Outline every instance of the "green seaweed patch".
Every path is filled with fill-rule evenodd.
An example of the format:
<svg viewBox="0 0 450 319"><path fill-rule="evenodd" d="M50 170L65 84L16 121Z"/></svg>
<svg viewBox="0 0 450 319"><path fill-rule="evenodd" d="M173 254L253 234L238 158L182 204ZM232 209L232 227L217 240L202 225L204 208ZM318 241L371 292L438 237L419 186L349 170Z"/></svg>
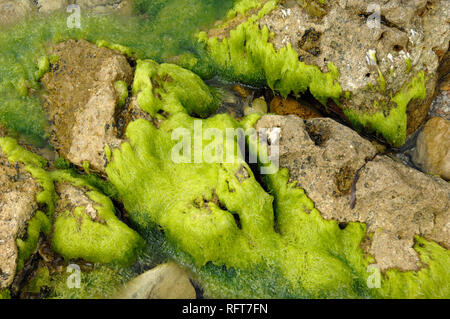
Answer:
<svg viewBox="0 0 450 319"><path fill-rule="evenodd" d="M22 269L26 261L34 254L38 244L39 238L41 233L47 236L50 234L52 226L49 218L41 211L37 211L31 220L28 221L28 225L26 233L26 240L18 239L17 238L16 242L18 250L18 254L17 269L20 270Z"/></svg>
<svg viewBox="0 0 450 319"><path fill-rule="evenodd" d="M11 294L9 289L0 289L0 300L3 299L11 299Z"/></svg>
<svg viewBox="0 0 450 319"><path fill-rule="evenodd" d="M114 86L116 93L118 97L118 103L119 107L121 107L125 106L126 101L128 97L128 85L123 81L116 81L114 84Z"/></svg>
<svg viewBox="0 0 450 319"><path fill-rule="evenodd" d="M51 245L54 251L58 253L66 259L71 260L81 258L87 261L98 263L115 263L128 265L134 262L138 253L142 247L143 241L141 237L118 219L115 215L115 209L110 199L104 195L96 191L90 191L86 195L98 205L93 207L97 210L98 220L94 221L84 211L85 207L81 206L75 208L72 212L68 211L63 212L57 215L54 222Z"/></svg>
<svg viewBox="0 0 450 319"><path fill-rule="evenodd" d="M153 117L164 119L162 112L170 115L181 112L185 112L202 117L208 116L218 108L218 99L210 88L204 83L200 77L193 73L174 64L158 64L151 60L138 60L133 85L133 94L137 94L137 99L140 107Z"/></svg>
<svg viewBox="0 0 450 319"><path fill-rule="evenodd" d="M118 219L115 215L115 209L110 199L101 193L101 189L112 198L117 198L117 191L113 185L92 174L78 175L74 169L47 171L43 168L47 166L46 161L41 157L24 149L13 138L5 137L0 139L0 147L10 161L14 163L18 161L25 163L25 167L42 187L43 191L38 194L36 198L37 202L46 206L46 214L38 211L33 218L29 221L26 240L17 240L19 252L19 270L35 250L38 242L39 233L48 235L52 226L51 246L66 259L74 259L81 258L92 262L129 264L135 260L143 242L141 237ZM58 198L54 186L54 182L67 182L75 186L90 189L88 196L99 205L95 207L103 223L93 222L83 211L84 207L76 207L74 214L66 212L54 217L55 208Z"/></svg>
<svg viewBox="0 0 450 319"><path fill-rule="evenodd" d="M344 109L345 114L355 128L360 129L364 127L377 133L381 134L388 143L396 147L403 145L406 139L407 123L407 106L412 99L424 99L426 96L426 78L425 73L421 71L398 93L390 100L396 104L396 107L391 108L388 115L385 115L382 111L371 114L363 113L350 109Z"/></svg>
<svg viewBox="0 0 450 319"><path fill-rule="evenodd" d="M292 92L296 94L304 92L309 89L314 97L325 106L329 98L333 99L337 104L343 90L338 82L339 73L335 65L331 61L328 65L329 73L324 73L316 66L306 64L298 60L298 55L290 44L277 51L269 41L270 33L266 26L260 29L257 21L276 7L278 1L268 1L258 13L252 16L245 22L241 24L234 30L230 31L230 36L221 40L215 37L209 38L205 32L199 32L198 37L200 42L204 44L208 53L221 71L231 79L253 84L266 84L272 89L278 91L285 97Z"/></svg>

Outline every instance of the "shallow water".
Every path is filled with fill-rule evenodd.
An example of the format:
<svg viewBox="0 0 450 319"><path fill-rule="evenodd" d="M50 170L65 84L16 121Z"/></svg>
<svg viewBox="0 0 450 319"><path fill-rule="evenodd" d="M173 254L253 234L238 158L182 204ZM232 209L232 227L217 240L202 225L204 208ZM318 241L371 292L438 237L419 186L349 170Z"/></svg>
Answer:
<svg viewBox="0 0 450 319"><path fill-rule="evenodd" d="M212 0L134 0L133 5L133 14L123 14L95 15L81 11L81 29L69 28L67 22L70 13L62 12L54 13L50 16L42 16L33 15L16 25L11 26L0 32L0 122L12 133L20 135L35 145L44 145L46 138L47 116L42 107L40 96L42 92L37 73L39 58L46 54L46 49L50 44L72 38L83 38L93 42L102 40L123 45L133 49L136 57L153 59L159 62L171 62L186 64L203 77L214 76L214 66L205 56L195 37L196 32L210 25L222 17L232 6L233 0L216 1Z"/></svg>

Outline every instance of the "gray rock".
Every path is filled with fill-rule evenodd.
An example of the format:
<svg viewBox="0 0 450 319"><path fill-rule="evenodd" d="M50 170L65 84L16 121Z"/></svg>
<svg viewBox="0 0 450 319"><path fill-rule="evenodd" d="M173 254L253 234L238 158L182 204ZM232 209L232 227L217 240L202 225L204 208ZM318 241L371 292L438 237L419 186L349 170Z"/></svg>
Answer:
<svg viewBox="0 0 450 319"><path fill-rule="evenodd" d="M421 167L424 172L439 175L446 180L450 180L450 121L446 119L438 117L432 117L425 125L423 129L418 136L415 149L413 152L412 160L417 166Z"/></svg>
<svg viewBox="0 0 450 319"><path fill-rule="evenodd" d="M196 293L194 288L190 282L189 277L185 270L173 262L170 262L156 267L135 278L131 281L114 296L115 299L196 299Z"/></svg>
<svg viewBox="0 0 450 319"><path fill-rule="evenodd" d="M371 114L377 111L389 112L393 106L390 100L390 94L394 95L407 85L420 70L425 70L427 78L427 96L425 101L414 100L408 104L408 134L414 132L425 119L431 102L433 98L438 76L439 62L447 51L450 37L450 25L446 22L450 14L450 1L441 0L427 1L423 0L407 1L395 0L385 1L342 0L328 2L322 18L311 15L309 11L301 6L299 1L288 1L283 4L260 20L260 27L267 26L274 35L272 42L277 50L290 43L299 55L299 59L309 64L317 65L323 71L328 71L327 64L332 61L338 68L340 73L339 81L344 91L351 91L351 99L343 101L342 107ZM372 13L368 5L380 5L381 21L380 27L370 28L367 22ZM375 89L369 89L369 85L377 88L378 67L386 82L386 91ZM377 63L371 63L367 56L371 49L375 52ZM408 70L407 59L411 60L411 69ZM377 107L373 104L377 100Z"/></svg>
<svg viewBox="0 0 450 319"><path fill-rule="evenodd" d="M365 246L366 252L374 256L382 271L392 268L404 270L416 270L421 266L417 253L413 250L414 236L419 235L439 243L446 248L450 248L450 185L441 179L421 173L386 156L378 155L371 143L365 140L352 130L330 119L317 118L304 121L296 116L284 116L268 115L262 117L257 124L256 129L277 127L281 127L280 148L280 166L289 169L291 181L297 181L299 187L304 189L324 218L338 221L342 223L353 222L367 223L367 230L374 235Z"/></svg>
<svg viewBox="0 0 450 319"><path fill-rule="evenodd" d="M40 187L25 169L23 163L10 163L0 148L0 289L8 287L12 282L16 274L18 255L16 240L25 234L27 222L31 219L38 208L36 200L36 194L40 191Z"/></svg>
<svg viewBox="0 0 450 319"><path fill-rule="evenodd" d="M86 160L90 163L90 169L102 173L106 164L105 146L116 147L121 143L117 136L116 114L121 110L118 104L118 95L115 90L114 83L119 80L131 84L133 72L131 67L124 56L107 48L100 48L86 41L75 41L71 40L56 45L52 52L60 57L59 61L55 64L49 72L43 76L42 81L49 92L44 102L52 120L51 141L57 150L71 162L81 167Z"/></svg>

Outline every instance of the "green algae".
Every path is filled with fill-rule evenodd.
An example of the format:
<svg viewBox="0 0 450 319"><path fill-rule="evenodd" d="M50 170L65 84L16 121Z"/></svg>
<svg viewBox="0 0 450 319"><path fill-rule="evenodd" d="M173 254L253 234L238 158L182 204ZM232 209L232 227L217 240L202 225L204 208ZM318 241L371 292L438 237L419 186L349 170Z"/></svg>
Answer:
<svg viewBox="0 0 450 319"><path fill-rule="evenodd" d="M198 113L195 109L170 114L157 129L151 122L141 119L130 123L126 131L127 141L113 151L111 160L106 169L109 179L116 187L134 225L154 249L161 249L169 256L192 269L208 296L221 297L377 298L428 297L445 298L450 294L443 268L449 261L448 252L442 247L418 238L418 251L422 260L428 266L417 272L389 271L381 280L380 289L370 289L367 284L370 275L369 266L374 259L364 255L360 245L366 235L365 224L351 223L343 230L336 221L324 220L304 191L288 183L289 174L286 168L264 178L268 192L262 188L240 151L235 152L236 138L225 135L226 129L247 129L253 126L259 117L255 114L239 123L228 115L220 114L203 120L191 117L188 113ZM186 161L174 162L173 151L179 143L179 129L188 137L189 152ZM222 150L214 161L192 161L192 156L221 145ZM213 139L203 132L212 127L223 134ZM149 78L155 67L145 69L136 76ZM255 152L260 147L249 140L248 147ZM196 133L203 139L203 145L195 144ZM231 152L234 162L221 162ZM437 277L444 278L444 284L435 282ZM246 171L246 179L241 179L242 171ZM184 92L196 96L196 92Z"/></svg>
<svg viewBox="0 0 450 319"><path fill-rule="evenodd" d="M134 262L137 255L142 246L143 242L139 235L129 228L123 223L116 218L114 207L110 199L104 195L95 191L87 192L88 197L97 204L95 208L101 221L94 221L82 211L86 208L82 206L74 208L73 212L67 211L61 213L56 216L53 226L52 241L52 246L53 250L68 260L74 260L80 258L87 261L98 263L116 263L128 265Z"/></svg>
<svg viewBox="0 0 450 319"><path fill-rule="evenodd" d="M128 97L128 88L127 84L123 81L116 81L114 84L115 89L116 93L119 98L119 99L118 103L119 107L123 107L125 104Z"/></svg>
<svg viewBox="0 0 450 319"><path fill-rule="evenodd" d="M256 22L276 7L278 1L268 1L257 14L252 15L248 20L238 26L235 30L231 30L229 37L220 40L214 37L209 38L205 32L201 32L198 36L200 42L204 43L206 50L223 74L227 75L232 79L238 79L244 82L258 85L266 84L272 89L278 91L285 97L291 92L295 94L302 93L309 89L313 96L325 106L328 99L334 99L337 103L341 95L342 89L337 81L340 74L332 62L328 64L329 73L322 73L317 66L309 65L299 61L297 53L290 44L277 51L269 41L270 35L267 27L260 29Z"/></svg>
<svg viewBox="0 0 450 319"><path fill-rule="evenodd" d="M40 233L49 237L53 249L67 260L81 258L91 262L129 264L133 263L142 247L143 241L141 237L122 222L115 215L115 209L109 197L116 197L116 191L114 187L92 174L80 175L73 170L60 170L48 171L44 169L46 162L43 158L22 148L13 138L0 138L0 147L11 162L23 161L26 170L30 172L43 189L36 197L37 202L46 206L46 214L38 211L28 224L26 240L17 239L17 244L19 251L18 269L22 268L24 263L36 249ZM87 196L98 205L94 206L101 219L101 222L93 222L83 211L84 207L76 207L73 213L66 211L55 216L55 210L56 204L59 199L54 186L55 182L66 182L78 187L89 189ZM104 195L101 190L105 191L108 196Z"/></svg>
<svg viewBox="0 0 450 319"><path fill-rule="evenodd" d="M9 289L0 289L0 300L3 299L11 299L11 295Z"/></svg>
<svg viewBox="0 0 450 319"><path fill-rule="evenodd" d="M414 99L424 99L426 96L426 80L425 73L421 71L399 92L390 100L397 106L390 108L389 114L385 115L382 111L371 114L362 113L351 109L344 109L345 114L355 128L360 129L365 128L379 133L392 145L398 147L404 144L406 139L407 123L407 105Z"/></svg>
<svg viewBox="0 0 450 319"><path fill-rule="evenodd" d="M32 255L36 250L41 233L48 237L51 231L51 223L48 217L41 211L37 211L36 213L30 221L28 221L28 226L26 232L26 240L18 239L16 241L18 250L18 254L17 269L20 270L22 269L25 263Z"/></svg>
<svg viewBox="0 0 450 319"><path fill-rule="evenodd" d="M174 56L190 57L179 62L210 72L214 69L205 58L201 65L197 65L203 52L194 35L201 27L207 27L223 16L232 6L232 0L219 1L207 0L187 0L145 1L133 1L135 10L133 15L95 15L82 11L81 20L81 28L68 28L67 23L68 14L56 13L44 16L33 15L15 25L8 27L0 33L0 124L6 127L10 134L37 145L44 145L48 136L47 130L48 124L47 114L43 110L40 97L42 90L39 79L54 61L54 57L46 56L49 44L71 39L83 39L109 47L138 58L151 58L161 62L165 60L173 60Z"/></svg>
<svg viewBox="0 0 450 319"><path fill-rule="evenodd" d="M162 118L165 116L157 113L163 111L170 114L187 111L190 115L195 111L196 116L205 117L214 112L218 107L217 99L209 87L203 81L200 77L193 73L174 64L159 64L150 60L138 60L133 85L133 94L137 94L138 102L141 108L153 117Z"/></svg>

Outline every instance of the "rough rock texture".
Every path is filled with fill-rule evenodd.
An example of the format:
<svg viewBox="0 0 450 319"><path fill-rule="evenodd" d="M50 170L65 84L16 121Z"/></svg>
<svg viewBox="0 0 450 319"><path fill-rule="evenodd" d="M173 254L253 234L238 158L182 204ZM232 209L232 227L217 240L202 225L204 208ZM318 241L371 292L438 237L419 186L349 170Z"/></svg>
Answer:
<svg viewBox="0 0 450 319"><path fill-rule="evenodd" d="M104 151L105 145L118 146L120 141L116 138L117 134L115 115L120 111L118 105L118 96L113 85L117 81L124 81L130 86L132 79L132 69L124 56L106 48L100 48L86 41L75 41L71 40L59 44L54 47L51 53L60 57L58 62L51 66L51 70L43 76L42 81L48 91L44 104L48 111L52 122L51 142L60 153L73 163L81 166L84 161L88 161L92 169L102 173L106 162Z"/></svg>
<svg viewBox="0 0 450 319"><path fill-rule="evenodd" d="M386 114L395 105L390 100L390 94L394 95L407 85L420 70L424 70L428 79L426 86L427 94L425 101L414 100L408 104L408 134L414 132L425 119L434 94L438 73L439 62L447 51L450 38L450 27L447 22L450 15L450 1L438 0L429 1L423 0L406 1L396 0L385 1L379 0L370 1L352 0L326 1L327 5L324 10L325 15L321 18L311 15L311 10L302 7L299 1L285 1L275 10L260 20L260 27L266 26L274 33L273 44L278 50L290 43L297 52L301 61L319 66L322 71L327 71L327 64L331 61L338 67L340 74L339 81L344 91L351 91L351 99L344 101L343 107L371 114L380 110ZM381 20L380 27L370 28L367 22L371 20L373 11L368 7L369 3L380 6ZM378 67L385 81L386 89L384 92L378 83L379 77ZM370 50L374 50L377 64L370 60Z"/></svg>
<svg viewBox="0 0 450 319"><path fill-rule="evenodd" d="M261 118L257 124L256 129L264 128L281 127L280 146L280 166L290 169L291 181L297 181L299 187L304 189L324 218L340 221L344 227L346 222L362 222L367 224L368 232L374 235L364 246L367 252L374 256L381 270L397 268L404 270L417 270L420 266L418 255L413 249L414 235L419 235L439 243L448 249L450 245L450 185L441 179L429 176L395 161L386 156L377 155L374 147L352 130L330 119L317 118L305 121L295 116L284 116L268 115Z"/></svg>
<svg viewBox="0 0 450 319"><path fill-rule="evenodd" d="M430 108L430 115L432 116L436 116L444 118L448 120L450 120L450 90L444 90L440 92L440 93L433 101Z"/></svg>
<svg viewBox="0 0 450 319"><path fill-rule="evenodd" d="M105 13L110 12L114 10L118 10L125 11L131 9L131 1L127 0L76 0L75 3L79 5L83 9L87 9L95 13Z"/></svg>
<svg viewBox="0 0 450 319"><path fill-rule="evenodd" d="M18 250L16 244L16 239L24 235L27 223L31 219L38 207L36 200L36 195L40 190L39 186L25 169L22 163L11 164L0 149L0 289L9 286L12 282L16 273L18 254Z"/></svg>
<svg viewBox="0 0 450 319"><path fill-rule="evenodd" d="M284 100L281 96L277 96L273 98L270 104L270 112L275 113L281 115L296 115L304 119L308 119L313 118L322 117L321 113L317 110L310 106L305 104L306 103L301 103L294 99L290 97Z"/></svg>
<svg viewBox="0 0 450 319"><path fill-rule="evenodd" d="M68 211L72 212L77 207L84 206L84 213L88 214L92 221L99 222L104 222L97 212L97 210L93 207L98 204L90 199L83 188L79 188L68 183L56 183L56 190L58 194L60 199L57 206L56 211L56 215L63 212Z"/></svg>
<svg viewBox="0 0 450 319"><path fill-rule="evenodd" d="M53 12L53 11L65 9L71 2L68 0L33 0L34 4L36 5L39 12L42 13L46 13Z"/></svg>
<svg viewBox="0 0 450 319"><path fill-rule="evenodd" d="M127 284L115 297L117 299L196 299L196 293L194 288L190 282L188 275L182 268L173 262L169 262L158 266L137 277Z"/></svg>
<svg viewBox="0 0 450 319"><path fill-rule="evenodd" d="M0 0L0 25L4 25L11 24L16 22L22 18L27 14L32 11L32 7L29 0Z"/></svg>
<svg viewBox="0 0 450 319"><path fill-rule="evenodd" d="M414 150L412 159L417 166L421 167L424 172L433 174L437 174L447 180L450 180L450 121L446 119L438 117L432 117L425 125L423 129L419 134L415 150Z"/></svg>

